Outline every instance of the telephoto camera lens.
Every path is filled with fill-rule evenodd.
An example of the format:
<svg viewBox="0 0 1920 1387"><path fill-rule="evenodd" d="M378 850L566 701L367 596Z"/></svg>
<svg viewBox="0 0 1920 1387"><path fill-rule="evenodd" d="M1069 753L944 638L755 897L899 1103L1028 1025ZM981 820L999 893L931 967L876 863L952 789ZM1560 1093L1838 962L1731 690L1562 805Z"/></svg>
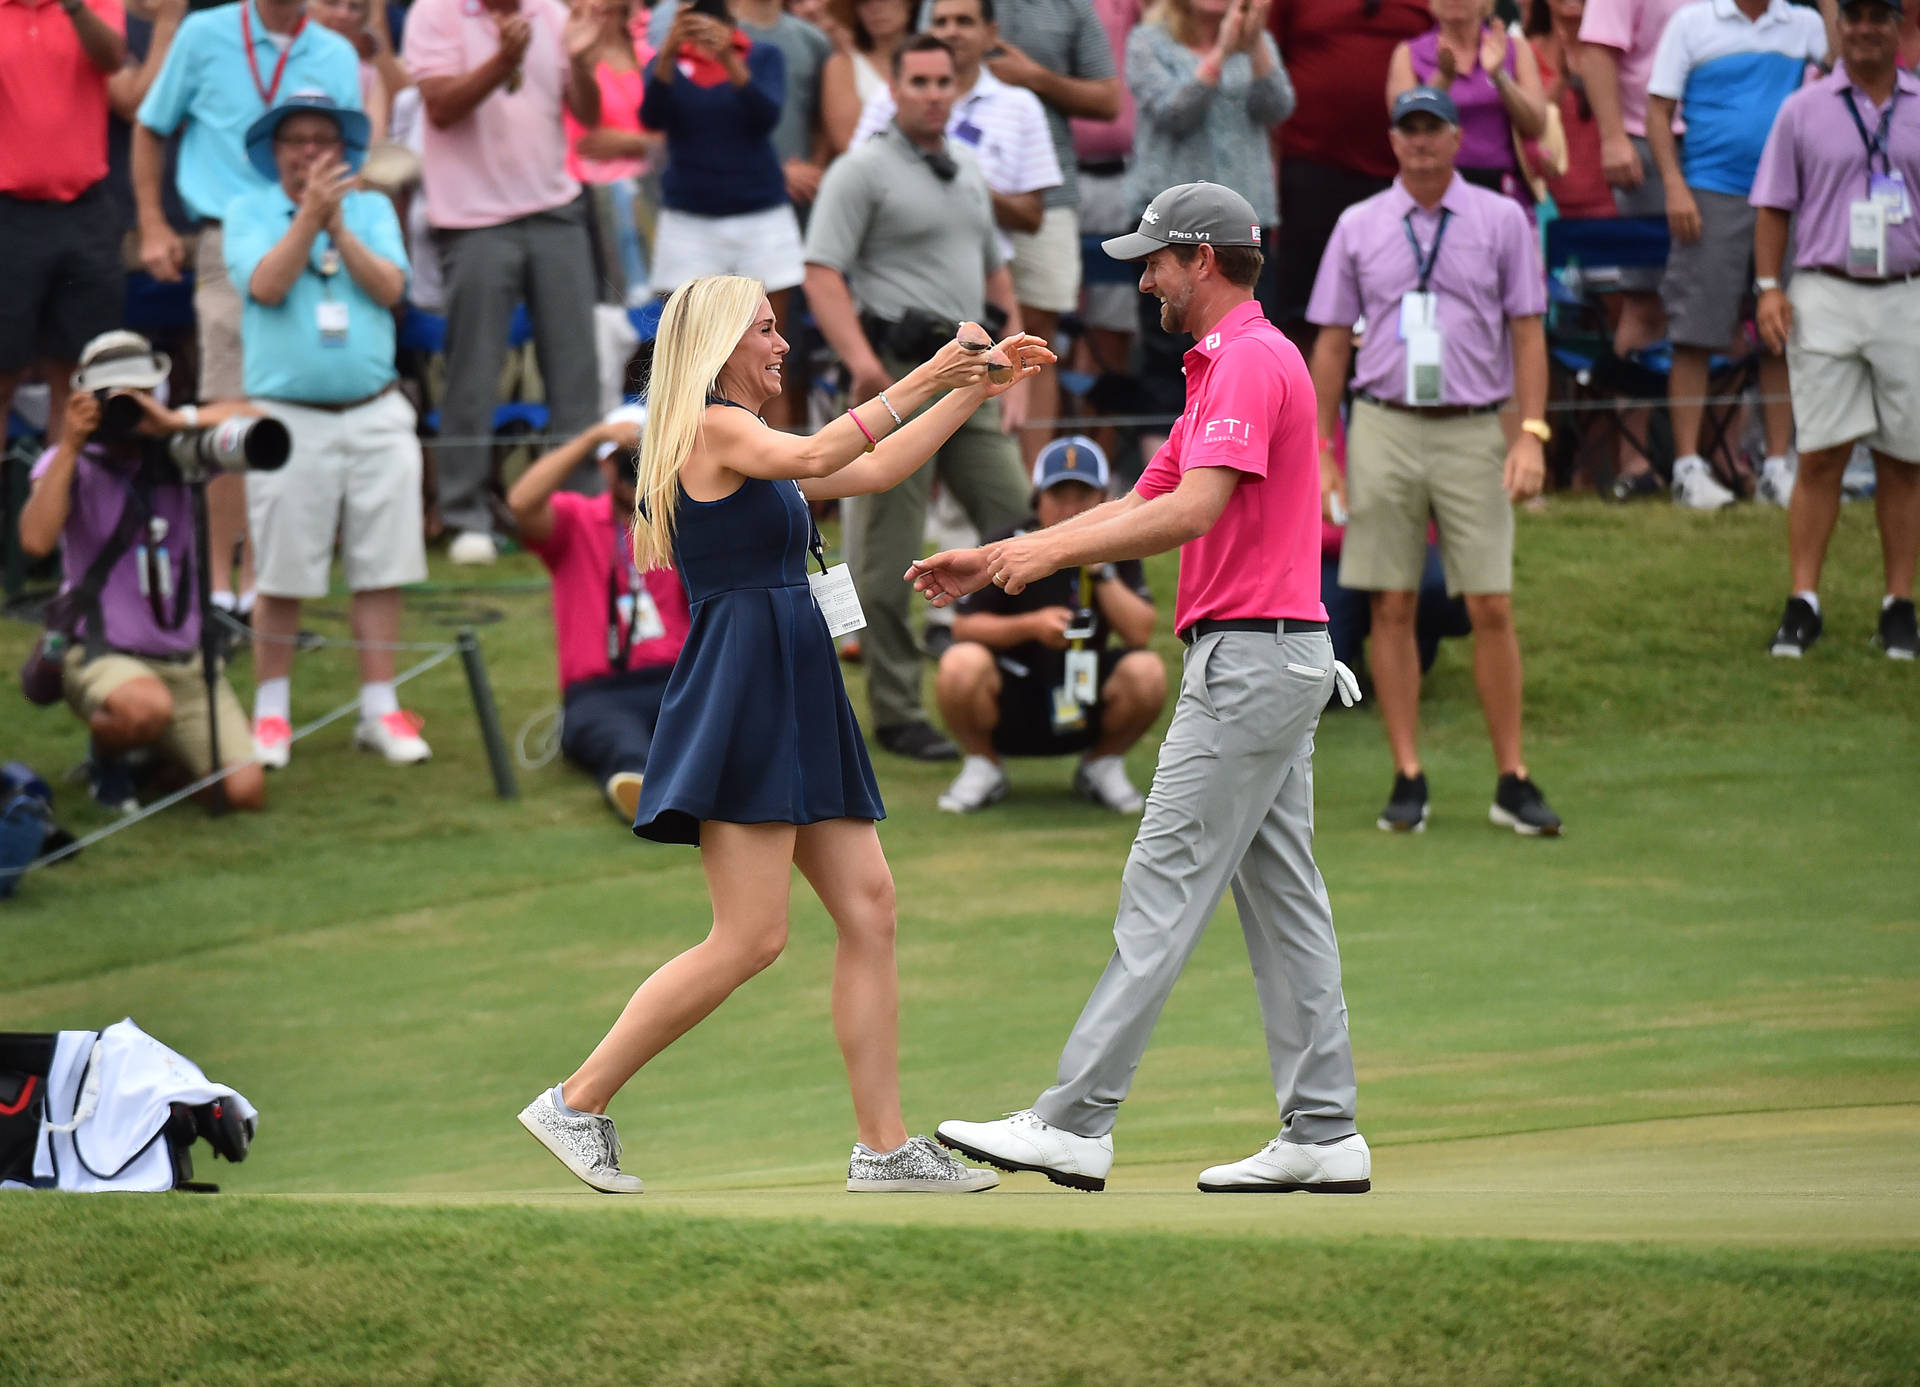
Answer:
<svg viewBox="0 0 1920 1387"><path fill-rule="evenodd" d="M145 416L138 398L127 394L112 394L104 390L94 392L100 404L100 416L96 431L102 439L110 441L124 440L133 437Z"/></svg>
<svg viewBox="0 0 1920 1387"><path fill-rule="evenodd" d="M267 417L236 417L207 428L183 431L168 438L168 455L186 480L199 480L216 471L276 470L285 465L291 450L290 434L281 421Z"/></svg>

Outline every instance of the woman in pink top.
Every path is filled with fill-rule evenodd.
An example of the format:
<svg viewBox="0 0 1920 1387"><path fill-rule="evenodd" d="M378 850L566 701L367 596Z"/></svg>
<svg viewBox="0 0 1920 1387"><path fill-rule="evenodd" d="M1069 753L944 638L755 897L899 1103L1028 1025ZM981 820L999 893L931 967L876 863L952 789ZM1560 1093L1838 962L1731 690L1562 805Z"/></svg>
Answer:
<svg viewBox="0 0 1920 1387"><path fill-rule="evenodd" d="M1546 129L1546 99L1532 49L1514 42L1497 22L1489 22L1489 6L1482 0L1429 0L1437 26L1421 37L1398 44L1391 59L1386 96L1388 108L1401 93L1417 85L1432 85L1449 94L1459 112L1463 139L1456 167L1462 178L1531 205L1531 194L1518 169L1514 139L1538 140Z"/></svg>
<svg viewBox="0 0 1920 1387"><path fill-rule="evenodd" d="M1560 109L1568 156L1567 173L1548 177L1547 185L1560 216L1570 218L1615 217L1617 210L1601 164L1599 127L1586 93L1582 69L1585 46L1578 37L1586 0L1531 0L1526 27L1548 101Z"/></svg>
<svg viewBox="0 0 1920 1387"><path fill-rule="evenodd" d="M594 55L594 70L601 103L600 123L590 130L578 122L570 109L563 108L568 174L587 187L590 197L608 204L604 218L596 214L595 225L611 225L620 278L624 280L629 305L644 303L649 294L647 257L636 215L638 177L645 172L661 137L641 124L639 112L644 93L644 69L656 54L644 38L647 15L635 0L626 3L609 5L601 11L602 28ZM602 275L611 282L615 266L603 262Z"/></svg>

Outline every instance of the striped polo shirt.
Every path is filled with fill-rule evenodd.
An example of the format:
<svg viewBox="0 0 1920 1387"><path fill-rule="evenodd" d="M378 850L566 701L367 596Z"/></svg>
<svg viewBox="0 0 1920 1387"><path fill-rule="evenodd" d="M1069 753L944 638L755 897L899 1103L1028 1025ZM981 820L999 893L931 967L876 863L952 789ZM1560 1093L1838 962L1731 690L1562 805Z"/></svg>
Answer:
<svg viewBox="0 0 1920 1387"><path fill-rule="evenodd" d="M1648 94L1680 102L1687 127L1681 166L1688 187L1743 197L1749 193L1770 128L1784 100L1801 86L1809 65L1823 60L1828 46L1820 12L1782 0L1773 0L1758 20L1750 20L1733 0L1695 0L1673 14L1657 47L1648 83Z"/></svg>

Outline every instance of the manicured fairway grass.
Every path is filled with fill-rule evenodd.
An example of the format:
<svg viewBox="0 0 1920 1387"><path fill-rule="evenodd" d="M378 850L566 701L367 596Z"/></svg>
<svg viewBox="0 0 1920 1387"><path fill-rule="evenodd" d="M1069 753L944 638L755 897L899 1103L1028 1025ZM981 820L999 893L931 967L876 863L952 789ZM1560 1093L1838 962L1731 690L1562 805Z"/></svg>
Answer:
<svg viewBox="0 0 1920 1387"><path fill-rule="evenodd" d="M1920 680L1869 650L1879 564L1866 508L1846 508L1827 590L1828 639L1798 665L1761 653L1783 594L1778 513L1702 516L1564 502L1521 520L1519 614L1529 665L1529 762L1570 828L1562 842L1522 842L1483 823L1492 780L1464 643L1445 647L1424 707L1435 822L1421 839L1387 839L1372 827L1391 772L1372 712L1329 714L1318 739L1317 850L1334 898L1376 1193L1361 1199L1219 1199L1192 1191L1199 1167L1258 1147L1276 1125L1257 1012L1229 900L1169 1005L1119 1127L1113 1190L1081 1197L1024 1176L973 1200L857 1199L836 1191L853 1131L826 1013L832 927L801 890L788 956L623 1093L613 1112L650 1193L626 1204L585 1194L518 1130L513 1111L575 1064L644 973L705 930L705 892L693 852L635 844L570 770L523 772L521 801L493 800L455 664L408 687L437 759L401 772L352 754L345 722L300 743L264 818L216 824L179 810L35 878L0 913L0 1029L96 1026L129 1014L262 1108L254 1157L209 1173L246 1199L0 1200L0 1382L1635 1382L1914 1381L1920 1377ZM1068 764L1015 763L1013 800L965 821L932 810L949 770L881 759L886 845L900 885L904 1095L910 1128L1023 1106L1042 1085L1102 960L1130 826L1070 798ZM508 586L537 572L523 559L416 605L408 631L425 639L478 619L509 733L552 696L543 595ZM13 708L5 751L54 770L78 754L67 713ZM352 695L350 661L329 651L299 662L295 722ZM61 804L76 829L102 822L74 790ZM0 657L18 664L28 632L4 626ZM312 613L316 630L343 631L341 602ZM1170 600L1172 564L1150 570Z"/></svg>

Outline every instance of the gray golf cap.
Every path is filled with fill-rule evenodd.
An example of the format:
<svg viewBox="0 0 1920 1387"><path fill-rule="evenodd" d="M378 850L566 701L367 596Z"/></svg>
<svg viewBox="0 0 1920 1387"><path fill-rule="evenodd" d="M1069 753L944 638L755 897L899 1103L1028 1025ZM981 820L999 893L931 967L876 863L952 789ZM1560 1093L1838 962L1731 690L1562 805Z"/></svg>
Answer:
<svg viewBox="0 0 1920 1387"><path fill-rule="evenodd" d="M1137 231L1101 242L1104 253L1119 261L1139 261L1161 247L1198 245L1262 247L1261 227L1252 206L1244 197L1224 186L1207 182L1192 182L1168 188L1153 199L1141 217Z"/></svg>
<svg viewBox="0 0 1920 1387"><path fill-rule="evenodd" d="M1423 113L1434 116L1450 126L1460 127L1460 116L1456 105L1447 93L1431 86L1416 86L1401 93L1395 100L1391 109L1390 124L1395 127L1411 115Z"/></svg>

